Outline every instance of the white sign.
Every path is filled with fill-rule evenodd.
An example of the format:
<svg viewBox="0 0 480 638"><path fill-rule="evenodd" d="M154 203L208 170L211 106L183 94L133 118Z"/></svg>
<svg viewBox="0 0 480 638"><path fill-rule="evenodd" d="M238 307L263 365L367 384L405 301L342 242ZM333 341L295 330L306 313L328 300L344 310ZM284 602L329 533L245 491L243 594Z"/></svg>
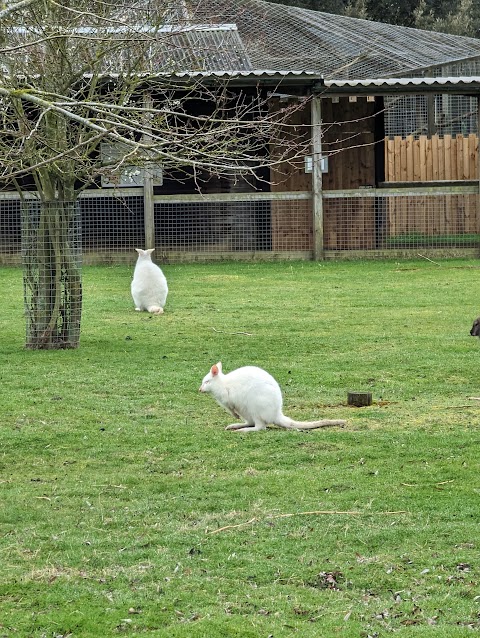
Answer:
<svg viewBox="0 0 480 638"><path fill-rule="evenodd" d="M154 185L162 185L163 181L163 174L162 167L157 164L149 163L144 166L122 164L120 170L116 171L111 171L109 175L102 175L101 181L102 187L132 187L143 186L144 182L145 174L148 171L152 177ZM103 162L119 163L121 159L127 155L131 151L131 147L120 142L115 144L107 143L100 144L100 153Z"/></svg>

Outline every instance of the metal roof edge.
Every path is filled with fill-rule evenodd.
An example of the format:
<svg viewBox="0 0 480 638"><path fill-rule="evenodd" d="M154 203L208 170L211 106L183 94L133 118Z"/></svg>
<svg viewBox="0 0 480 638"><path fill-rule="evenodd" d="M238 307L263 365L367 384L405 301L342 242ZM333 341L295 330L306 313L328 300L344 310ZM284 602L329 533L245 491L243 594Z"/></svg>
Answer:
<svg viewBox="0 0 480 638"><path fill-rule="evenodd" d="M170 73L140 73L138 77L144 77L146 82L150 79L163 79L180 84L198 81L223 81L236 85L249 85L253 87L253 83L268 85L284 83L290 85L307 85L315 94L380 94L387 95L394 92L413 93L435 92L440 93L444 92L462 94L480 94L480 76L440 77L375 78L365 79L324 79L321 74L315 71L307 71L303 70L293 71L261 70L257 69L252 71L239 70L219 71L182 71ZM113 73L104 75L105 78L118 79L122 74ZM89 74L84 74L87 79Z"/></svg>
<svg viewBox="0 0 480 638"><path fill-rule="evenodd" d="M351 92L360 93L379 93L388 94L388 92L429 92L434 91L438 92L475 93L480 93L480 76L461 76L463 77L401 78L380 78L356 80L326 80L315 87L316 92L326 91L330 94L338 92L345 93Z"/></svg>

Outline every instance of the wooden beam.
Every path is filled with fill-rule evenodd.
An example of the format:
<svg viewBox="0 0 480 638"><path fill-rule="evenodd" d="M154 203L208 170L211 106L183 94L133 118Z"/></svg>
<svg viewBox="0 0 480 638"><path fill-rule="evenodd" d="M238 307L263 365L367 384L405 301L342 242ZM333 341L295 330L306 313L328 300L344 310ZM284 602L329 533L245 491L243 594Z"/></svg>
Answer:
<svg viewBox="0 0 480 638"><path fill-rule="evenodd" d="M153 173L153 169L146 162L144 169L143 197L144 201L144 223L145 245L145 249L155 248L155 233L154 210L154 206ZM152 109L152 99L150 94L146 93L144 97L144 105L145 109ZM144 141L149 141L150 137L148 134L149 125L147 124L145 128Z"/></svg>
<svg viewBox="0 0 480 638"><path fill-rule="evenodd" d="M426 99L427 101L427 133L429 137L437 133L437 130L435 120L435 96L432 94L428 94Z"/></svg>
<svg viewBox="0 0 480 638"><path fill-rule="evenodd" d="M312 156L312 192L313 236L314 260L324 260L324 246L323 191L321 163L322 153L322 128L321 97L313 96L311 106L311 126L312 132L311 136Z"/></svg>
<svg viewBox="0 0 480 638"><path fill-rule="evenodd" d="M480 93L477 97L477 145L476 162L476 166L478 173L476 177L478 181L478 190L476 210L476 223L477 233L480 233L480 156L480 97Z"/></svg>
<svg viewBox="0 0 480 638"><path fill-rule="evenodd" d="M144 222L145 244L145 249L155 248L155 225L154 221L153 180L152 171L149 167L145 167L144 176L143 192L144 206Z"/></svg>

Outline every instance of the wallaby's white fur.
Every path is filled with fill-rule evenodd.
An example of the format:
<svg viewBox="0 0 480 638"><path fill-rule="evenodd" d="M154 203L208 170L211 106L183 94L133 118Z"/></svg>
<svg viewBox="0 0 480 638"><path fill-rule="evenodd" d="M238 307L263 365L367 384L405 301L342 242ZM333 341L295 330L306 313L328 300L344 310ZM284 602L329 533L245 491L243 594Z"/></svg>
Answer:
<svg viewBox="0 0 480 638"><path fill-rule="evenodd" d="M341 426L345 424L345 420L326 420L303 422L295 421L284 415L282 411L283 400L280 388L276 380L267 371L255 366L247 366L239 368L225 375L222 371L222 365L219 361L204 378L200 387L200 392L211 394L218 403L236 418L242 418L245 422L228 425L225 429L246 432L262 430L271 424L290 429L312 429L330 426Z"/></svg>
<svg viewBox="0 0 480 638"><path fill-rule="evenodd" d="M165 305L168 292L167 281L161 269L151 261L151 254L154 250L153 248L145 250L136 248L138 256L131 285L131 292L135 306L136 311L147 311L154 314L161 314Z"/></svg>

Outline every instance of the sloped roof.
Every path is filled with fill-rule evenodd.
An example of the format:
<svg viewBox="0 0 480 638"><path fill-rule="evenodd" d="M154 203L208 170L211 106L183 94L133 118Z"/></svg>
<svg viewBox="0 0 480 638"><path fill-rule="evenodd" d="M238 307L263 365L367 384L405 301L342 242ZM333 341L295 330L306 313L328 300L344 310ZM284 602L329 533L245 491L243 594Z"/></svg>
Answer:
<svg viewBox="0 0 480 638"><path fill-rule="evenodd" d="M480 71L480 40L471 38L396 26L267 2L263 0L200 0L194 10L190 9L190 21L205 24L235 24L251 67L237 70L312 71L331 79L349 79L380 78L421 74L423 70L428 69L427 75L442 75L441 71L431 71L431 67L456 63L455 75L478 75Z"/></svg>
<svg viewBox="0 0 480 638"><path fill-rule="evenodd" d="M175 76L198 73L275 74L312 74L327 80L359 80L380 78L480 76L480 39L470 38L397 26L271 3L264 0L170 0L149 0L135 0L126 20L123 0L119 0L118 16L105 24L100 19L91 25L91 15L83 14L74 21L61 26L18 23L2 24L2 36L9 45L0 54L0 72L17 77L25 73L25 64L31 57L35 62L35 72L42 76L43 46L55 36L71 36L72 55L80 73L93 60L99 59L105 74L128 73L130 61L143 72ZM109 50L106 44L116 38L119 42ZM78 42L84 48L75 53Z"/></svg>
<svg viewBox="0 0 480 638"><path fill-rule="evenodd" d="M170 25L168 37L164 38L163 46L157 33L157 40L160 45L160 53L154 56L153 69L161 60L162 71L166 66L167 71L187 70L191 72L202 71L253 71L253 67L241 37L235 24L196 24L191 26L181 26L177 29L175 25Z"/></svg>

